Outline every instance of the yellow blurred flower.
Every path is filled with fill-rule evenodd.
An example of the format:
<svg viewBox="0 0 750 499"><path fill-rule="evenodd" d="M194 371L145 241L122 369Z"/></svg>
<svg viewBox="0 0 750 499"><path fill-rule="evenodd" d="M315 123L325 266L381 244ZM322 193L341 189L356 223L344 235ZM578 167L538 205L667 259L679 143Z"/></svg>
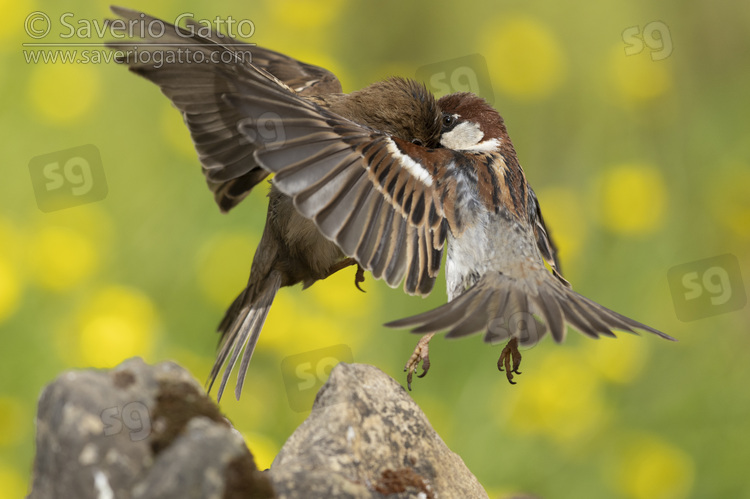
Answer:
<svg viewBox="0 0 750 499"><path fill-rule="evenodd" d="M10 446L22 441L30 436L29 431L32 419L28 413L27 409L19 400L8 397L0 397L0 447L5 447Z"/></svg>
<svg viewBox="0 0 750 499"><path fill-rule="evenodd" d="M341 270L322 281L317 282L304 292L316 301L316 311L335 318L340 316L351 317L363 317L369 315L371 311L379 307L378 289L375 285L375 280L368 272L365 276L366 282L359 284L365 292L360 291L354 284L355 280L356 266L352 266Z"/></svg>
<svg viewBox="0 0 750 499"><path fill-rule="evenodd" d="M495 19L479 32L484 33L479 45L485 48L485 53L491 54L488 63L493 82L497 84L503 92L520 99L533 99L544 98L557 89L566 77L566 63L565 55L560 48L562 44L547 26L534 18L518 15L510 18Z"/></svg>
<svg viewBox="0 0 750 499"><path fill-rule="evenodd" d="M618 44L611 51L609 57L609 76L610 82L622 104L629 104L649 100L661 96L672 87L672 78L666 62L652 60L647 51L637 55L629 56L624 55L622 45Z"/></svg>
<svg viewBox="0 0 750 499"><path fill-rule="evenodd" d="M0 324L16 311L20 300L21 290L21 281L16 270L12 267L11 263L2 256L0 256Z"/></svg>
<svg viewBox="0 0 750 499"><path fill-rule="evenodd" d="M0 42L5 42L0 45L0 50L15 51L17 46L9 43L13 37L26 37L24 30L24 21L34 9L33 3L27 0L14 1L12 0L0 0L0 10L3 14L3 21L0 27Z"/></svg>
<svg viewBox="0 0 750 499"><path fill-rule="evenodd" d="M83 365L95 367L113 367L129 357L138 356L149 357L157 330L158 322L157 314L151 300L139 290L110 284L96 293L79 312L77 318L77 343L78 355Z"/></svg>
<svg viewBox="0 0 750 499"><path fill-rule="evenodd" d="M100 74L95 64L40 64L32 65L27 97L30 101L31 106L42 119L55 125L67 125L75 122L91 111L98 99L100 87Z"/></svg>
<svg viewBox="0 0 750 499"><path fill-rule="evenodd" d="M49 290L61 292L75 287L92 275L99 265L99 253L94 242L89 236L78 230L64 226L47 225L42 227L30 238L29 247L29 255L30 273L40 286Z"/></svg>
<svg viewBox="0 0 750 499"><path fill-rule="evenodd" d="M627 333L619 333L616 340L604 337L597 341L587 341L582 348L581 355L591 367L608 381L619 383L628 383L634 380L640 374L648 356L647 342Z"/></svg>
<svg viewBox="0 0 750 499"><path fill-rule="evenodd" d="M314 311L304 299L289 293L282 292L274 302L259 342L262 348L269 348L275 350L282 358L291 355L340 344L345 344L354 350L362 341L361 333L362 329L347 329L345 320L337 315L325 314Z"/></svg>
<svg viewBox="0 0 750 499"><path fill-rule="evenodd" d="M713 177L713 185L710 191L709 203L712 214L718 222L733 232L735 236L745 239L750 238L750 166L743 164L733 164L726 172Z"/></svg>
<svg viewBox="0 0 750 499"><path fill-rule="evenodd" d="M662 176L658 169L650 164L620 164L603 172L598 179L599 213L601 223L612 231L625 234L645 234L653 232L661 228L663 224L668 195Z"/></svg>
<svg viewBox="0 0 750 499"><path fill-rule="evenodd" d="M246 285L258 241L243 231L242 233L218 234L205 243L199 252L196 264L197 268L197 277L201 291L208 300L222 310L227 308Z"/></svg>
<svg viewBox="0 0 750 499"><path fill-rule="evenodd" d="M509 422L514 428L527 433L544 435L562 443L584 438L593 434L606 422L607 410L601 391L600 380L594 373L581 371L578 353L559 350L546 354L544 358L537 358L533 370L524 373L523 379L524 387L523 391L514 391L504 410L510 413Z"/></svg>
<svg viewBox="0 0 750 499"><path fill-rule="evenodd" d="M670 499L688 498L694 478L694 464L692 458L682 450L675 446L654 435L637 435L629 438L624 448L619 454L619 462L615 463L615 468L611 474L615 477L617 488L623 492L626 497L634 499L651 499L655 498Z"/></svg>
<svg viewBox="0 0 750 499"><path fill-rule="evenodd" d="M259 470L269 469L280 448L276 442L264 435L256 432L241 432L246 444L253 456L256 465Z"/></svg>
<svg viewBox="0 0 750 499"><path fill-rule="evenodd" d="M0 463L0 483L3 485L0 488L0 499L16 499L26 496L28 489L26 480L17 469L11 467Z"/></svg>
<svg viewBox="0 0 750 499"><path fill-rule="evenodd" d="M336 20L339 16L345 3L343 0L330 0L322 2L312 2L304 0L287 0L283 2L269 2L267 6L273 19L272 26L280 26L300 28L309 28L319 30L322 26L326 26Z"/></svg>
<svg viewBox="0 0 750 499"><path fill-rule="evenodd" d="M68 227L85 235L92 240L95 245L102 249L106 249L111 244L114 234L115 222L103 208L101 204L93 203L75 207L74 209L67 209L57 211L38 216L42 223L53 226Z"/></svg>
<svg viewBox="0 0 750 499"><path fill-rule="evenodd" d="M16 226L16 225L12 219L0 216L0 254L4 255L10 259L15 260L21 256L25 250L25 235Z"/></svg>

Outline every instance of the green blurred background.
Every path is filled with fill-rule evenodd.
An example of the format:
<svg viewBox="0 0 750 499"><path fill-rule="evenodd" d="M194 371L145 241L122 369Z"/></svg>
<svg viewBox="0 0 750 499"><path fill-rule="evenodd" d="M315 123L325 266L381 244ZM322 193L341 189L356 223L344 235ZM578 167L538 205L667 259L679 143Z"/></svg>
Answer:
<svg viewBox="0 0 750 499"><path fill-rule="evenodd" d="M668 278L669 268L729 253L740 259L741 275L729 268L735 298L750 279L750 36L750 4L730 1L594 3L572 2L273 2L163 2L158 7L136 0L127 5L170 21L188 11L197 19L251 19L257 28L251 41L332 70L348 92L390 75L413 77L420 68L476 53L486 59L495 105L505 118L519 156L560 247L565 274L578 292L679 338L679 343L629 335L595 341L571 333L562 346L547 339L525 354L519 384L511 387L495 366L501 346L487 347L476 337L452 342L433 340L429 376L416 381L412 394L447 444L460 455L494 498L521 491L549 498L611 497L618 498L749 497L750 427L748 306L687 322L678 319ZM42 388L66 368L110 367L136 354L151 362L176 360L204 382L211 366L217 337L213 332L226 307L244 284L265 218L266 200L261 188L229 215L221 215L207 190L187 132L178 114L155 86L114 64L28 64L21 44L35 41L24 30L24 19L39 10L54 20L71 11L71 22L109 17L107 2L1 1L3 16L0 32L0 129L4 170L0 191L0 499L24 495L33 459L35 404ZM351 349L355 362L374 364L403 383L402 368L417 338L381 324L445 302L443 280L428 299L411 298L369 278L363 295L354 289L352 269L307 290L285 289L277 297L250 368L242 401L227 396L221 405L248 442L261 468L267 467L288 436L307 415L291 410L279 365L288 356L341 344ZM27 166L33 157L91 143L99 149L109 191L105 200L46 214L38 209ZM60 41L54 28L46 41Z"/></svg>

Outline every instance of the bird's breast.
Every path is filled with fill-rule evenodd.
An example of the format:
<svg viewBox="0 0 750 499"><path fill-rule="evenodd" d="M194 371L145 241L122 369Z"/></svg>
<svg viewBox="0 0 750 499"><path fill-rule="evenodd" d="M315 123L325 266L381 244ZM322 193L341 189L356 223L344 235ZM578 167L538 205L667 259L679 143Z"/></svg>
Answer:
<svg viewBox="0 0 750 499"><path fill-rule="evenodd" d="M525 225L504 209L498 213L485 212L473 220L457 238L449 233L446 267L447 292L449 301L460 295L479 280L487 272L497 272L522 278L530 271L544 270L544 265L531 232Z"/></svg>

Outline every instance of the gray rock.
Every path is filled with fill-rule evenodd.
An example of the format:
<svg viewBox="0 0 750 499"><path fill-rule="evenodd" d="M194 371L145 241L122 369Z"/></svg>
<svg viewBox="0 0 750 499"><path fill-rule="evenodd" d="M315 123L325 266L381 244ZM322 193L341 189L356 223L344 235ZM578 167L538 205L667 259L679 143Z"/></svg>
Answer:
<svg viewBox="0 0 750 499"><path fill-rule="evenodd" d="M329 379L319 392L310 415L287 441L273 462L269 473L278 497L311 499L336 497L357 498L486 498L487 494L459 457L451 451L433 429L426 417L406 391L395 381L377 368L366 365L340 363L332 370Z"/></svg>
<svg viewBox="0 0 750 499"><path fill-rule="evenodd" d="M149 366L140 359L130 359L111 371L73 371L62 374L41 393L37 418L37 448L30 499L63 498L87 499L280 498L487 498L484 490L459 457L447 448L415 403L400 385L375 367L355 364L338 364L318 394L310 416L287 441L268 472L259 472L242 438L203 391L202 386L183 369L172 362Z"/></svg>
<svg viewBox="0 0 750 499"><path fill-rule="evenodd" d="M62 374L42 392L38 406L36 447L31 499L62 498L137 499L156 498L206 498L273 497L270 484L257 468L239 433L234 429L205 394L200 384L178 365L166 362L150 367L139 358L127 360L111 371L73 371Z"/></svg>

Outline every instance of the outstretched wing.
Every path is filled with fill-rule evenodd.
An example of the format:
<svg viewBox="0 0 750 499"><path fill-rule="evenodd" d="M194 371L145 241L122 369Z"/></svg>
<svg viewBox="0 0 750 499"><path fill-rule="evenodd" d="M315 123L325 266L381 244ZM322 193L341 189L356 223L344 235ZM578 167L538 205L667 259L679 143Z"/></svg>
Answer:
<svg viewBox="0 0 750 499"><path fill-rule="evenodd" d="M235 72L251 63L274 76L280 84L288 86L303 95L314 95L341 92L341 85L334 75L325 69L304 63L273 51L241 42L228 36L212 32L203 37L207 28L188 19L187 27L175 26L137 11L112 6L112 11L126 21L137 21L139 26L160 23L164 26L164 33L157 37L150 36L151 32L160 33L156 28L146 30L130 29L118 23L112 23L113 32L136 36L142 33L144 37L109 43L108 46L121 52L116 61L129 65L130 70L155 83L180 111L189 130L202 165L203 173L220 209L225 212L237 205L269 173L258 166L253 154L258 146L237 130L237 124L243 117L222 98L224 94L236 92L232 79L217 77L218 71Z"/></svg>
<svg viewBox="0 0 750 499"><path fill-rule="evenodd" d="M544 260L550 267L554 276L568 287L571 287L569 282L563 276L557 248L544 221L538 199L532 188L528 185L529 198L530 204L529 209L530 223L533 229L536 240L537 246Z"/></svg>
<svg viewBox="0 0 750 499"><path fill-rule="evenodd" d="M342 86L334 74L323 68L305 63L271 50L255 46L250 49L252 54L252 65L266 71L281 81L290 88L300 95L311 96L340 93L342 92Z"/></svg>
<svg viewBox="0 0 750 499"><path fill-rule="evenodd" d="M225 97L246 118L238 129L248 137L263 136L264 146L256 151L255 157L262 166L275 173L274 184L283 192L292 197L299 213L314 221L321 233L338 244L344 253L354 258L377 278L382 278L394 288L403 280L406 293L426 295L430 292L439 269L448 229L457 235L462 229L455 208L453 187L455 180L448 172L455 168L458 153L445 149L428 149L379 132L346 119L277 85L272 85L264 73L250 69L243 72L236 83L239 91Z"/></svg>

